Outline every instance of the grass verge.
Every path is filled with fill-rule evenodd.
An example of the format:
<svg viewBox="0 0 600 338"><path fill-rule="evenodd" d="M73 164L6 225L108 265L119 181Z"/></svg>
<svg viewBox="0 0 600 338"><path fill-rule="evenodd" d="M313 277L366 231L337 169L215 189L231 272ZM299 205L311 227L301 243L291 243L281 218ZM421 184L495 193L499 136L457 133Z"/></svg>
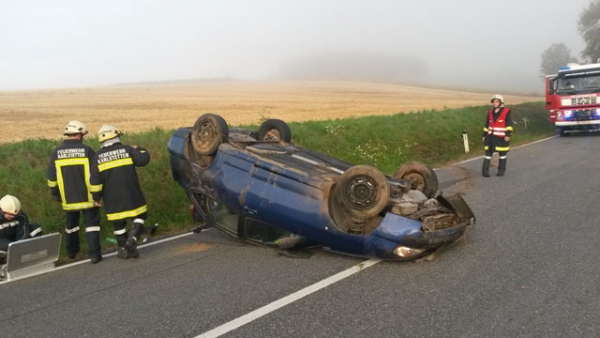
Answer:
<svg viewBox="0 0 600 338"><path fill-rule="evenodd" d="M289 123L294 143L352 163L372 165L391 175L401 164L408 161L421 161L435 167L451 162L483 154L481 138L488 106L438 111L426 111L388 116L373 116L357 118ZM41 224L45 232L64 232L64 214L59 204L51 198L46 181L46 169L52 150L59 142L55 140L42 139L30 140L0 145L0 156L2 163L0 170L0 195L13 194L20 199L32 222ZM159 223L158 234L176 233L190 229L192 222L189 211L189 202L183 191L172 179L169 164L169 157L166 146L173 130L154 129L148 132L122 136L123 143L141 145L149 149L152 159L149 165L137 170L148 203L149 213L147 224ZM525 103L511 107L516 124L512 145L525 143L552 135L555 130L542 103ZM101 235L103 250L114 247L112 228L102 213ZM464 129L469 136L470 154L465 154L461 135ZM99 143L94 137L84 141L95 149L99 149ZM83 231L81 231L81 256L85 256L86 244ZM258 126L244 126L257 130ZM193 125L194 121L189 121L188 125Z"/></svg>

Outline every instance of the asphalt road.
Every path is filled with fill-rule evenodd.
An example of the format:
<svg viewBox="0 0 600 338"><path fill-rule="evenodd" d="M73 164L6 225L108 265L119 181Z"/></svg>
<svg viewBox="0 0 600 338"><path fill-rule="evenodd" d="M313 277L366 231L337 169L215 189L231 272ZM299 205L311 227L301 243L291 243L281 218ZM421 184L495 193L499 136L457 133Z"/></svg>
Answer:
<svg viewBox="0 0 600 338"><path fill-rule="evenodd" d="M141 259L120 260L113 256L96 265L84 264L0 285L0 337L196 337L224 324L226 337L600 337L600 190L600 136L577 136L553 139L512 150L509 154L507 175L502 177L481 178L479 159L437 170L443 194L461 192L476 214L477 224L465 239L432 261L396 263L380 262L273 310L273 303L366 261L317 250L310 259L288 258L268 249L244 245L215 230L194 234L164 243L140 249ZM265 306L273 311L254 316L246 325L237 326L233 321Z"/></svg>

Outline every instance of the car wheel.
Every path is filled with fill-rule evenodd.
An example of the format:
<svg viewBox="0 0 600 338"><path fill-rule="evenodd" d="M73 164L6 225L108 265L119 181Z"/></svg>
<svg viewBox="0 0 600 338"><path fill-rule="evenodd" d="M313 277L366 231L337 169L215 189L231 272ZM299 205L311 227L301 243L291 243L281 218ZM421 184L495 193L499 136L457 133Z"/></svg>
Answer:
<svg viewBox="0 0 600 338"><path fill-rule="evenodd" d="M197 119L193 127L191 134L192 145L195 152L199 155L214 155L216 152L220 144L226 141L229 133L229 129L227 123L221 116L213 114L204 114Z"/></svg>
<svg viewBox="0 0 600 338"><path fill-rule="evenodd" d="M383 173L373 167L364 165L358 165L350 168L342 174L340 180L335 189L337 197L344 207L357 216L367 218L375 216L381 212L386 206L388 202L390 191L387 179Z"/></svg>
<svg viewBox="0 0 600 338"><path fill-rule="evenodd" d="M260 127L258 133L258 140L281 140L288 143L291 142L292 135L289 126L284 121L277 119L270 119L263 122Z"/></svg>
<svg viewBox="0 0 600 338"><path fill-rule="evenodd" d="M400 166L393 177L412 181L411 182L412 189L418 190L424 193L429 198L434 197L438 189L438 181L437 176L431 167L421 162L410 162Z"/></svg>
<svg viewBox="0 0 600 338"><path fill-rule="evenodd" d="M193 146L193 142L188 142L188 143L185 154L186 159L187 159L191 162L192 162L201 167L204 168L211 164L214 159L215 155L201 155L197 153Z"/></svg>

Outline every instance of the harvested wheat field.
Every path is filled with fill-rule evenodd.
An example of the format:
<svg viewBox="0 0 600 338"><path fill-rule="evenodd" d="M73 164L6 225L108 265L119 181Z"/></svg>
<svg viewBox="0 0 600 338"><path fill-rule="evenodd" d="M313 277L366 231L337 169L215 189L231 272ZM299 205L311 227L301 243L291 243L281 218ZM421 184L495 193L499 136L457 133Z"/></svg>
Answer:
<svg viewBox="0 0 600 338"><path fill-rule="evenodd" d="M488 104L491 94L475 93L405 86L401 85L352 82L224 82L220 83L182 82L111 86L75 89L14 91L0 92L0 115L6 127L0 137L0 142L18 141L27 138L60 138L62 129L68 120L77 119L86 124L92 136L104 124L113 124L125 133L148 130L157 127L168 129L192 125L199 115L209 112L222 115L230 125L255 124L266 118L276 118L288 121L322 120L373 115L386 115L434 109L456 108ZM531 101L542 101L541 97L504 95L507 105Z"/></svg>

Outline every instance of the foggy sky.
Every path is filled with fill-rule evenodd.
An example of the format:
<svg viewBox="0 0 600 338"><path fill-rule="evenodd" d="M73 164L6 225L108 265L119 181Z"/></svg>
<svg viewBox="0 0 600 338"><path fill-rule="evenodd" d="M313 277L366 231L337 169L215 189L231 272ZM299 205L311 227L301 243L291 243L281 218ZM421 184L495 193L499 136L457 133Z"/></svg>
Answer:
<svg viewBox="0 0 600 338"><path fill-rule="evenodd" d="M370 0L208 0L200 1L164 0L1 0L0 5L0 90L89 86L133 82L220 77L252 80L277 79L281 64L317 54L354 52L405 55L426 60L429 72L424 81L437 84L519 91L542 91L539 73L541 53L553 43L565 43L577 58L585 45L577 31L577 19L590 0Z"/></svg>

